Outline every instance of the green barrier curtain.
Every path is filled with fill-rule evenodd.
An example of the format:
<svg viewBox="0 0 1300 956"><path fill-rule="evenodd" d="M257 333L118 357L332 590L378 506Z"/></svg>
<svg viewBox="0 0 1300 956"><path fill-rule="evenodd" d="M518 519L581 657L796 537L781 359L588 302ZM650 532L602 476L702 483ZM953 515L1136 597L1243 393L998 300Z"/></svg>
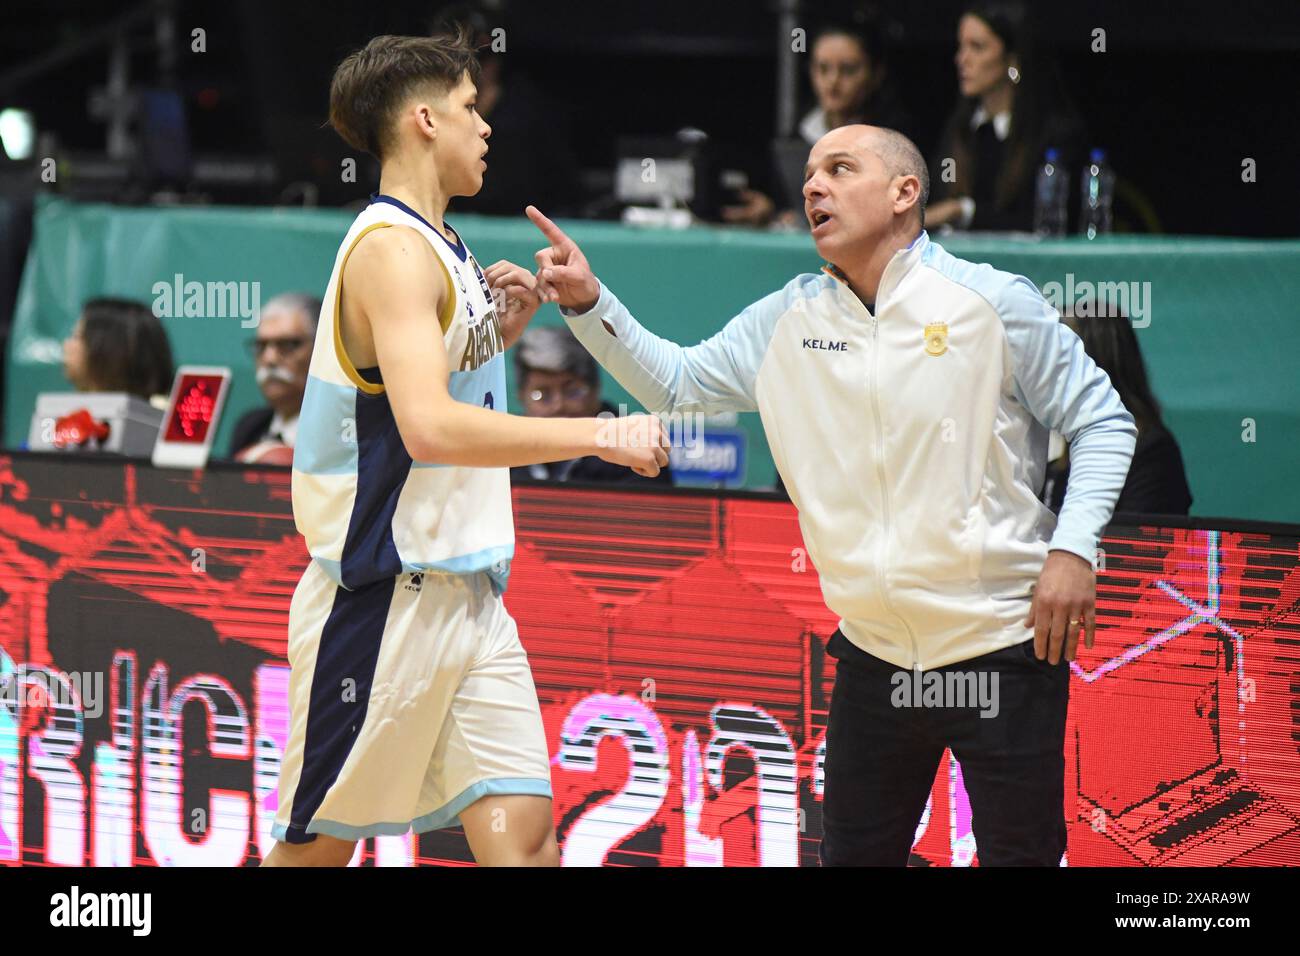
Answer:
<svg viewBox="0 0 1300 956"><path fill-rule="evenodd" d="M1061 297L1086 291L1084 283L1120 283L1134 317L1141 305L1139 336L1156 394L1183 452L1197 515L1299 522L1295 490L1300 474L1300 348L1294 332L1300 294L1300 242L1112 236L1090 243L1080 239L1041 241L966 236L937 239L957 256L1025 275L1041 288L1057 282ZM12 446L24 443L37 392L68 389L61 372L61 345L85 300L98 295L125 296L153 304L155 283L182 281L259 283L260 301L289 290L323 291L351 214L340 211L222 208L129 208L44 198L38 207L34 238L22 282L7 356L5 441ZM666 337L688 345L710 336L745 306L822 264L807 236L702 228L678 232L576 222L562 224L583 248L596 271L645 325ZM237 415L261 402L245 343L254 333L237 316L164 318L177 363L230 365L236 375L216 447L223 454ZM527 221L461 216L451 218L484 268L502 257L530 266L544 240ZM776 474L756 415L741 415L738 424L750 435L746 487L770 487ZM606 397L614 403L637 404L606 376ZM557 309L547 305L535 322L559 323Z"/></svg>

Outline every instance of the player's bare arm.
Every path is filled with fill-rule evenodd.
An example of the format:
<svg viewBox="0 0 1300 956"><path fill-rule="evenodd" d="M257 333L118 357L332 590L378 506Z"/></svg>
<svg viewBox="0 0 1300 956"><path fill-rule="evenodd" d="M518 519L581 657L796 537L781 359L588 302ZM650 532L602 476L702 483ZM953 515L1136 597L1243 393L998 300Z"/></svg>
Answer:
<svg viewBox="0 0 1300 956"><path fill-rule="evenodd" d="M622 441L609 441L614 431L601 419L536 419L502 414L454 400L448 390L449 369L437 315L450 292L443 269L427 242L412 229L398 226L372 231L359 242L347 264L343 300L344 347L364 365L372 354L379 367L399 431L412 460L471 467L509 467L595 455L653 478L667 462L667 438L658 419L638 415L617 431Z"/></svg>

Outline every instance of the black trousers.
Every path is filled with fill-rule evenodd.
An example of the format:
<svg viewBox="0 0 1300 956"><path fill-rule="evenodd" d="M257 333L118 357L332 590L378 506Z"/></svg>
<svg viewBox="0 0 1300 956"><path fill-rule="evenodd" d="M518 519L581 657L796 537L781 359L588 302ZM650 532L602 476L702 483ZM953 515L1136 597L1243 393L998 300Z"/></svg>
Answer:
<svg viewBox="0 0 1300 956"><path fill-rule="evenodd" d="M1067 845L1064 812L1064 740L1070 673L1066 660L1054 666L1034 658L1032 641L924 673L933 687L941 673L947 686L981 681L996 704L996 712L966 696L966 706L954 706L960 699L950 692L937 706L916 694L912 675L855 647L837 630L826 649L837 661L827 732L823 805L824 831L819 854L823 865L905 866L944 749L949 747L959 762L970 803L978 863L982 866L1057 866Z"/></svg>

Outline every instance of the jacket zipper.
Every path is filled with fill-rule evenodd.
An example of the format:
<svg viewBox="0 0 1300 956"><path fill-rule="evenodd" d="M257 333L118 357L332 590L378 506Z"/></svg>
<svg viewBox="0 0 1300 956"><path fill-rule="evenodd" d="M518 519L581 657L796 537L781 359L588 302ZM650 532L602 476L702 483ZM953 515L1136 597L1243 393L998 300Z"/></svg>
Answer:
<svg viewBox="0 0 1300 956"><path fill-rule="evenodd" d="M889 496L883 465L883 449L882 426L879 409L877 384L879 365L878 357L879 349L877 333L878 320L873 312L872 317L872 352L871 397L876 428L876 460L878 481L882 494L884 531L876 565L877 585L880 589L883 602L891 614L898 618L908 635L913 651L913 669L920 671L919 651L915 636L907 621L897 613L889 599L888 590L884 587L883 556L888 548L890 533L890 515Z"/></svg>

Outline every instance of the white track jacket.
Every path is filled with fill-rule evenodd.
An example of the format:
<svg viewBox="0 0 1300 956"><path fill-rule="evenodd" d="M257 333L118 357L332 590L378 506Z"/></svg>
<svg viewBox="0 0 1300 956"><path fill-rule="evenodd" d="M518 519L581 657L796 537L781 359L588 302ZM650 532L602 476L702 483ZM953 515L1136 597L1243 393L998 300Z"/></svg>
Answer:
<svg viewBox="0 0 1300 956"><path fill-rule="evenodd" d="M709 340L684 349L645 330L605 286L590 312L564 315L573 332L598 361L650 411L664 415L758 410L777 466L799 514L801 530L829 608L841 617L841 632L859 648L900 668L931 669L986 654L1033 637L1023 620L1049 549L1064 549L1091 562L1124 482L1136 443L1136 425L1107 377L1029 279L953 257L923 232L884 269L873 314L832 270L803 275L745 309ZM1071 479L1059 519L1039 501L1050 428L1070 441Z"/></svg>

